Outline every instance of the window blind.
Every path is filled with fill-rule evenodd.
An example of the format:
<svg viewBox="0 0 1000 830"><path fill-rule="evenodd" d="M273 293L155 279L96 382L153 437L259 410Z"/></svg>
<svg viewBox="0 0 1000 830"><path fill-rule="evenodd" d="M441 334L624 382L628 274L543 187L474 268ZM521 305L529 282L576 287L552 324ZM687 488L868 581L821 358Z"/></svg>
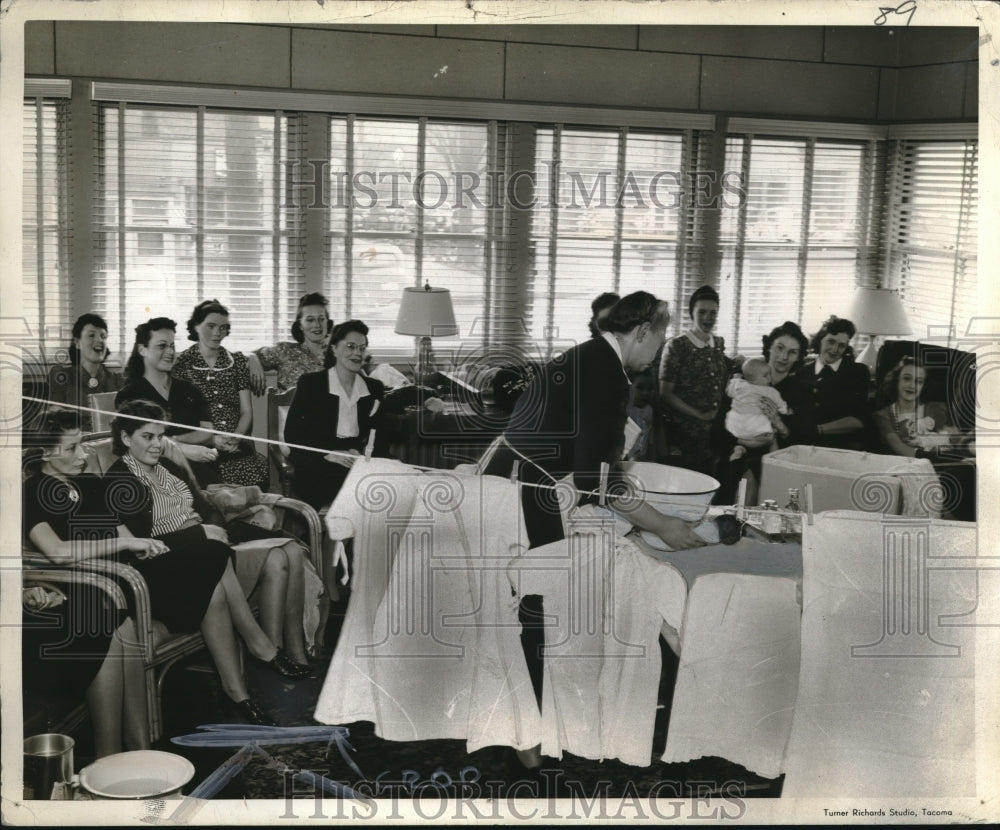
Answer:
<svg viewBox="0 0 1000 830"><path fill-rule="evenodd" d="M868 223L872 203L875 142L776 137L749 135L731 135L726 142L726 170L740 170L745 196L741 209L722 213L720 224L721 270L719 291L721 296L719 331L731 348L747 356L759 354L762 335L786 320L798 322L807 334L815 332L830 314L845 315L856 283L871 280Z"/></svg>
<svg viewBox="0 0 1000 830"><path fill-rule="evenodd" d="M644 289L670 302L674 310L682 293L699 278L696 250L701 240L702 216L692 202L694 189L690 171L698 170L699 143L697 131L657 132L568 128L558 125L538 130L536 142L537 190L532 219L531 243L534 262L527 321L532 337L549 350L559 350L589 336L590 303L597 294L612 290L622 295Z"/></svg>
<svg viewBox="0 0 1000 830"><path fill-rule="evenodd" d="M915 338L940 337L950 329L954 335L961 336L977 312L978 141L971 140L927 141L901 140L893 142L890 150L896 173L893 179L887 234L887 285L900 291Z"/></svg>
<svg viewBox="0 0 1000 830"><path fill-rule="evenodd" d="M296 117L283 114L113 103L97 106L97 182L95 201L95 250L94 306L107 320L125 359L130 350L136 325L154 316L169 316L178 323L178 348L187 347L185 324L197 302L215 297L229 308L232 331L224 345L233 350L245 350L286 338L298 297L303 293L302 217L297 201L287 199L288 170L299 157L301 137Z"/></svg>
<svg viewBox="0 0 1000 830"><path fill-rule="evenodd" d="M487 340L492 302L496 216L503 208L495 188L503 186L499 175L502 129L494 122L445 122L426 119L379 119L337 116L330 118L327 186L329 206L326 249L326 287L335 319L360 318L370 327L370 345L376 353L402 356L414 354L414 338L395 334L394 327L404 287L427 284L450 291L460 335L435 339L435 350L453 351L461 342Z"/></svg>
<svg viewBox="0 0 1000 830"><path fill-rule="evenodd" d="M26 334L41 352L34 356L43 361L68 362L67 348L71 332L70 306L71 282L67 256L70 228L67 189L69 179L68 122L65 102L34 98L24 102L22 110L23 131L22 264L22 313L28 324Z"/></svg>

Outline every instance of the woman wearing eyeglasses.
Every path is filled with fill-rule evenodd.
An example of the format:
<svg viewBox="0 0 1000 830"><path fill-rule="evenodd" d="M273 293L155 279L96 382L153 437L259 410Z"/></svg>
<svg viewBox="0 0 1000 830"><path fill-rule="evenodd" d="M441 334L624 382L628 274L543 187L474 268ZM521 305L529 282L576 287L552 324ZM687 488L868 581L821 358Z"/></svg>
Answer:
<svg viewBox="0 0 1000 830"><path fill-rule="evenodd" d="M241 352L230 352L222 346L222 341L231 332L228 309L215 299L198 303L187 323L188 339L194 341L194 345L177 355L173 370L173 376L191 383L200 390L208 403L211 420L215 429L220 432L249 435L254 425L247 358ZM232 484L267 487L268 461L254 450L251 440L215 434L211 443L219 451L221 481Z"/></svg>
<svg viewBox="0 0 1000 830"><path fill-rule="evenodd" d="M362 370L368 345L368 327L359 320L349 320L334 327L326 354L324 371L306 373L299 378L284 430L284 440L291 445L303 445L325 451L329 454L292 447L289 455L295 469L293 488L297 496L318 509L332 502L347 476L354 459L348 456L359 456L364 452L384 394L382 382L366 376Z"/></svg>

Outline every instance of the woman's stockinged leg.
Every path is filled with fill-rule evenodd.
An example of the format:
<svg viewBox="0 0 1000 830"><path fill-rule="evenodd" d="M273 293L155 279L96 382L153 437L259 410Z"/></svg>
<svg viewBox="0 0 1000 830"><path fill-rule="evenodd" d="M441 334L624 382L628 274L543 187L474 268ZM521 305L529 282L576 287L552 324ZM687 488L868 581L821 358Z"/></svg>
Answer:
<svg viewBox="0 0 1000 830"><path fill-rule="evenodd" d="M124 690L123 701L123 731L124 749L129 750L149 749L149 730L144 668L142 658L142 652L138 644L134 621L130 618L116 631L116 636L122 644L123 651L122 678Z"/></svg>
<svg viewBox="0 0 1000 830"><path fill-rule="evenodd" d="M267 662L273 659L277 652L277 647L260 626L252 613L231 563L228 563L219 584L223 589L228 607L228 613L232 623L252 655Z"/></svg>
<svg viewBox="0 0 1000 830"><path fill-rule="evenodd" d="M304 560L305 552L301 545L293 542L285 545L283 549L288 567L288 578L285 605L284 624L284 647L292 659L302 664L308 664L308 658L306 654L303 630L304 600Z"/></svg>
<svg viewBox="0 0 1000 830"><path fill-rule="evenodd" d="M116 637L112 637L109 649L100 669L86 690L86 700L93 724L95 741L95 754L98 758L117 753L122 750L122 715L124 694L122 672L122 660L123 650L121 641Z"/></svg>
<svg viewBox="0 0 1000 830"><path fill-rule="evenodd" d="M273 643L280 648L283 644L283 633L285 614L286 597L289 575L289 571L287 559L282 548L277 547L270 550L263 565L260 587L260 617L262 629Z"/></svg>
<svg viewBox="0 0 1000 830"><path fill-rule="evenodd" d="M201 624L201 632L217 669L224 692L235 702L239 702L249 697L239 658L238 645L234 632L226 591L221 580L216 587Z"/></svg>

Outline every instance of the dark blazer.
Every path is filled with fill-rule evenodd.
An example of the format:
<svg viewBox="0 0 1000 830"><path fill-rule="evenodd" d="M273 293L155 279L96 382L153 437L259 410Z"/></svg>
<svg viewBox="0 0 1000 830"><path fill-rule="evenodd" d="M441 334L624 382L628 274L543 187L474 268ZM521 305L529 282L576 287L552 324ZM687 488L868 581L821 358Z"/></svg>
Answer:
<svg viewBox="0 0 1000 830"><path fill-rule="evenodd" d="M384 455L384 442L378 440L378 414L385 391L384 385L378 380L362 375L357 380L366 384L370 394L357 402L359 434L356 438L337 438L337 426L339 418L339 396L330 393L327 370L303 374L298 380L295 395L289 408L284 431L284 440L289 444L298 444L328 451L365 450L371 430L375 428L378 445L373 452L378 455ZM325 461L322 453L291 448L289 457L294 467L293 488L299 497L318 508L330 502L346 477L347 468Z"/></svg>
<svg viewBox="0 0 1000 830"><path fill-rule="evenodd" d="M826 446L859 449L867 447L871 438L871 408L868 401L869 373L867 367L845 356L837 370L817 374L815 370L816 359L807 360L790 378L791 384L802 397L802 403L796 411L798 422L798 442ZM855 433L819 436L816 432L816 426L848 416L856 417L863 423L863 429Z"/></svg>
<svg viewBox="0 0 1000 830"><path fill-rule="evenodd" d="M508 442L542 470L522 460L519 477L525 482L552 483L545 473L557 479L571 473L577 490L587 492L599 488L601 462L606 462L615 469L622 456L630 385L621 360L603 337L583 342L550 361L528 386L518 400L504 435ZM545 492L532 488L522 488L522 503L530 544L534 547L562 538L561 519L550 498L536 498ZM505 449L497 453L485 472L496 475L508 475L516 454Z"/></svg>

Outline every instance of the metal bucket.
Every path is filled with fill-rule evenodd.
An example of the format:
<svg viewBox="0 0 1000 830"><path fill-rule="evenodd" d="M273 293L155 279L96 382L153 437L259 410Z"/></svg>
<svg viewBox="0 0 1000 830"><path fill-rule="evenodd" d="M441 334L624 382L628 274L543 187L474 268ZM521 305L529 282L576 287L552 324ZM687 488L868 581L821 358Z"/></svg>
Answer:
<svg viewBox="0 0 1000 830"><path fill-rule="evenodd" d="M71 737L56 733L46 733L32 736L24 740L24 799L51 799L53 786L59 782L69 782L73 778L75 741Z"/></svg>

